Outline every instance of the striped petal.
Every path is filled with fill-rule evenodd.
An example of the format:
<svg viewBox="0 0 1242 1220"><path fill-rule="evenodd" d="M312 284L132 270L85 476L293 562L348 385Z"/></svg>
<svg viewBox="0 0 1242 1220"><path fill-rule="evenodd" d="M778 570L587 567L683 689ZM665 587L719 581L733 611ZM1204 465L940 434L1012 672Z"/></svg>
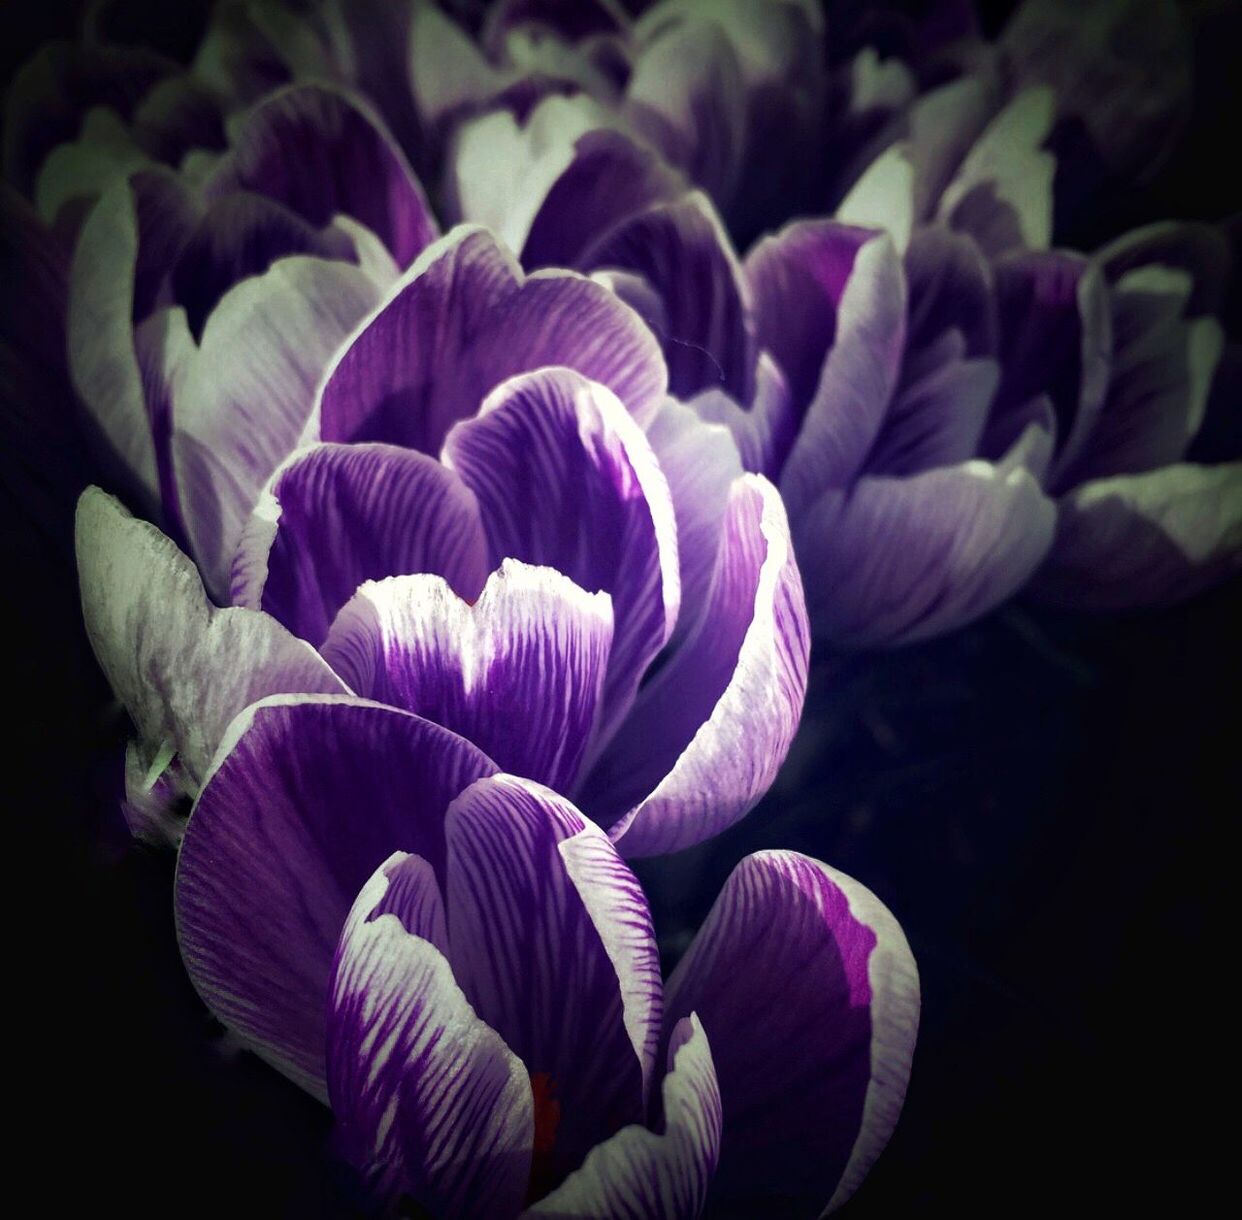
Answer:
<svg viewBox="0 0 1242 1220"><path fill-rule="evenodd" d="M917 970L902 931L888 910L863 886L819 862L793 852L764 852L745 858L732 873L702 928L669 980L666 1028L696 1012L711 1044L724 1117L720 1162L709 1199L727 1203L731 1214L813 1216L840 1205L851 1195L887 1142L902 1108L918 1023L919 994Z"/></svg>
<svg viewBox="0 0 1242 1220"><path fill-rule="evenodd" d="M489 578L477 602L463 601L440 577L425 575L399 577L364 585L336 619L323 650L324 657L359 694L406 709L446 727L478 745L502 768L564 791L571 788L592 733L612 638L612 609L607 593L588 594L558 572L507 559Z"/></svg>

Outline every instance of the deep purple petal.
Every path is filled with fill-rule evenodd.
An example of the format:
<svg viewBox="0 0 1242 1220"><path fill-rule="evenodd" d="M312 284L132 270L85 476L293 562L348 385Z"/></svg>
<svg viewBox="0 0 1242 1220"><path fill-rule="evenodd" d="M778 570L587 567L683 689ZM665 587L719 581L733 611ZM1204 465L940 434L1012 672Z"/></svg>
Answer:
<svg viewBox="0 0 1242 1220"><path fill-rule="evenodd" d="M571 788L592 735L612 638L612 610L607 594L587 594L558 572L505 559L473 604L461 599L439 576L398 577L364 585L339 615L322 649L326 659L357 693L410 711L449 728L478 745L503 769L568 792Z"/></svg>
<svg viewBox="0 0 1242 1220"><path fill-rule="evenodd" d="M1044 395L1056 412L1059 470L1073 461L1091 432L1107 392L1112 351L1112 331L1108 293L1102 276L1079 256L1058 251L1020 254L1000 261L994 268L1000 327L1000 355L1002 374L991 426L1014 431L1007 417L1025 412L1033 399Z"/></svg>
<svg viewBox="0 0 1242 1220"><path fill-rule="evenodd" d="M607 825L628 814L611 832L626 856L652 855L684 849L721 832L747 813L765 793L785 757L799 721L806 689L809 637L801 581L790 544L783 504L772 485L750 474L734 483L722 525L710 593L683 645L652 679L584 786L584 807Z"/></svg>
<svg viewBox="0 0 1242 1220"><path fill-rule="evenodd" d="M559 1108L559 1121L546 1135L536 1160L531 1186L547 1190L579 1165L591 1147L644 1116L646 1091L653 1073L662 1007L658 957L648 908L640 886L601 831L549 789L508 775L476 783L453 803L447 818L448 862L447 902L451 960L455 975L479 1016L500 1034Z"/></svg>
<svg viewBox="0 0 1242 1220"><path fill-rule="evenodd" d="M161 752L178 754L193 787L202 782L211 759L231 719L252 701L276 692L343 692L347 689L315 651L268 616L241 609L216 610L207 599L194 565L155 526L131 516L111 497L93 487L84 492L77 510L76 539L84 621L93 649L115 693L133 720L146 764Z"/></svg>
<svg viewBox="0 0 1242 1220"><path fill-rule="evenodd" d="M979 248L968 235L955 233L943 226L933 225L917 229L906 251L904 261L908 287L907 349L916 351L931 344L948 329L957 329L962 335L969 358L996 355L998 322L991 271Z"/></svg>
<svg viewBox="0 0 1242 1220"><path fill-rule="evenodd" d="M861 247L875 236L872 232L831 221L797 221L757 243L744 260L745 277L751 292L758 345L773 354L786 376L799 408L804 409L814 395L824 361L838 330L841 301Z"/></svg>
<svg viewBox="0 0 1242 1220"><path fill-rule="evenodd" d="M889 238L884 236L869 241L859 250L841 296L832 345L823 364L812 399L782 474L780 488L794 520L827 488L843 487L858 476L882 425L899 376L905 335L906 293L901 263Z"/></svg>
<svg viewBox="0 0 1242 1220"><path fill-rule="evenodd" d="M586 270L604 269L625 271L643 277L662 304L655 330L663 345L671 394L684 398L709 388L720 388L739 401L748 402L752 392L754 344L743 276L724 227L707 197L698 191L676 202L657 205L619 224L582 253L579 265Z"/></svg>
<svg viewBox="0 0 1242 1220"><path fill-rule="evenodd" d="M487 547L475 498L455 474L427 455L391 446L318 444L296 452L277 471L248 521L232 570L232 599L235 604L264 609L298 635L319 647L338 613L363 582L412 573L433 573L443 577L458 595L472 602L478 596L488 573Z"/></svg>
<svg viewBox="0 0 1242 1220"><path fill-rule="evenodd" d="M806 582L808 607L815 635L845 646L884 646L927 637L958 627L995 607L1019 589L1045 556L1053 535L1055 510L1027 469L1016 460L995 465L976 460L904 478L865 477L848 492L828 491L795 525L795 542Z"/></svg>
<svg viewBox="0 0 1242 1220"><path fill-rule="evenodd" d="M636 315L603 286L569 273L539 273L524 280L516 263L485 231L461 226L426 252L396 286L383 306L339 356L320 394L319 436L326 441L386 441L436 454L453 423L475 416L488 392L509 376L549 365L566 365L610 387L641 423L652 417L666 390L666 372L656 342Z"/></svg>
<svg viewBox="0 0 1242 1220"><path fill-rule="evenodd" d="M615 628L597 733L603 739L624 713L645 670L671 636L680 604L676 523L668 485L645 436L619 400L604 387L568 369L547 369L504 382L487 400L478 418L458 425L445 444L445 459L477 495L494 565L506 556L559 570L587 592L606 591L611 595Z"/></svg>
<svg viewBox="0 0 1242 1220"><path fill-rule="evenodd" d="M1071 608L1104 611L1175 604L1242 571L1242 462L1215 466L1173 465L1145 474L1119 476L1086 483L1059 501L1056 537L1050 555L1032 582L1032 591L1045 600Z"/></svg>
<svg viewBox="0 0 1242 1220"><path fill-rule="evenodd" d="M695 1011L711 1043L725 1119L720 1160L710 1197L727 1202L741 1214L815 1215L840 1204L854 1191L888 1140L902 1107L918 1023L919 992L916 966L897 921L865 887L820 863L793 852L765 852L745 858L732 874L707 919L669 981L666 1027Z"/></svg>
<svg viewBox="0 0 1242 1220"><path fill-rule="evenodd" d="M312 411L317 385L334 351L374 302L378 291L362 270L349 264L299 256L277 261L264 275L243 281L228 292L208 318L197 357L174 404L173 460L187 535L209 587L222 599L229 588L230 567L246 522L267 480L296 445Z"/></svg>
<svg viewBox="0 0 1242 1220"><path fill-rule="evenodd" d="M525 1211L522 1219L591 1217L595 1220L695 1220L700 1215L719 1154L721 1127L720 1095L707 1038L697 1017L693 1014L678 1023L669 1042L668 1073L663 1083L664 1130L659 1134L640 1126L627 1127L590 1151L585 1162L560 1187Z"/></svg>
<svg viewBox="0 0 1242 1220"><path fill-rule="evenodd" d="M180 252L172 271L171 286L176 301L185 307L193 333L200 336L207 318L228 289L245 278L262 274L279 258L302 254L328 258L352 259L353 248L342 233L319 231L282 203L252 193L236 192L222 196L209 206L191 237Z"/></svg>
<svg viewBox="0 0 1242 1220"><path fill-rule="evenodd" d="M232 149L219 165L207 186L208 197L217 198L235 191L251 191L283 203L316 228L323 228L340 212L357 218L382 238L400 267L406 267L436 237L436 226L427 201L406 160L380 122L359 101L323 84L297 85L267 98L249 113L234 138Z"/></svg>
<svg viewBox="0 0 1242 1220"><path fill-rule="evenodd" d="M587 247L618 223L658 203L673 200L685 190L685 181L651 149L619 131L597 130L580 135L575 143L571 162L549 188L529 227L522 249L522 262L528 268L578 265Z"/></svg>
<svg viewBox="0 0 1242 1220"><path fill-rule="evenodd" d="M435 1214L487 1219L516 1215L526 1194L533 1133L532 1095L527 1070L497 1034L475 1015L444 956L444 909L433 869L420 857L396 853L363 886L342 931L333 967L327 1024L327 1079L341 1153L358 1168L381 1196L406 1197Z"/></svg>
<svg viewBox="0 0 1242 1220"><path fill-rule="evenodd" d="M234 721L188 823L178 863L175 904L181 953L195 987L213 1012L253 1050L301 1086L325 1099L325 1021L334 951L352 901L372 873L396 849L406 849L428 861L443 879L445 810L456 795L494 767L476 748L444 729L403 712L350 697L281 697L255 704Z"/></svg>

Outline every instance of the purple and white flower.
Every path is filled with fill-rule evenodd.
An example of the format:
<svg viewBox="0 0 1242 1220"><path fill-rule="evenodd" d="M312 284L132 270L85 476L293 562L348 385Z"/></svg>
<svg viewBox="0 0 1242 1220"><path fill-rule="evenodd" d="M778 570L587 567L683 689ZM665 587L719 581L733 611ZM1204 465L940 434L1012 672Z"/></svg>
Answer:
<svg viewBox="0 0 1242 1220"><path fill-rule="evenodd" d="M899 927L882 905L857 883L797 853L764 852L739 864L700 933L663 986L646 899L605 834L549 788L502 773L469 742L416 716L354 697L268 698L237 719L219 751L187 827L178 867L176 901L180 945L192 978L206 1002L244 1044L334 1108L342 1150L380 1195L439 1216L698 1216L779 1207L782 1215L817 1215L849 1197L885 1144L901 1109L918 1017L917 973Z"/></svg>

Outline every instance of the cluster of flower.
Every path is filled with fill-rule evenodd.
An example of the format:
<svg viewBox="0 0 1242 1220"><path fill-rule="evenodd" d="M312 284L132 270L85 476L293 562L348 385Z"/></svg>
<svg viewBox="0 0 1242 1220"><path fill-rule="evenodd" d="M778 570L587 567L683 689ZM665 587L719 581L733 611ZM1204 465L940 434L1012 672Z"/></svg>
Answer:
<svg viewBox="0 0 1242 1220"><path fill-rule="evenodd" d="M790 749L807 689L809 647L889 646L958 628L1024 589L1073 607L1156 605L1197 592L1242 564L1242 463L1188 464L1220 355L1228 241L1207 224L1154 223L1087 255L1050 247L1056 230L1147 171L1175 139L1190 99L1182 19L1168 2L1026 0L990 43L965 3L853 5L840 0L663 0L632 15L613 0L503 0L489 7L386 0L228 0L215 6L190 65L107 37L118 3L95 5L85 41L47 46L16 77L5 106L3 236L23 305L3 315L13 411L37 431L29 402L75 404L109 494L92 487L77 506L77 549L84 617L95 654L136 729L126 759L126 815L135 834L179 846L175 915L186 968L207 1005L246 1045L334 1109L343 1150L378 1198L444 1217L814 1215L849 1198L888 1139L902 1106L918 1020L918 973L897 922L858 882L792 851L743 859L665 985L645 896L624 859L682 850L722 832L763 797Z"/></svg>

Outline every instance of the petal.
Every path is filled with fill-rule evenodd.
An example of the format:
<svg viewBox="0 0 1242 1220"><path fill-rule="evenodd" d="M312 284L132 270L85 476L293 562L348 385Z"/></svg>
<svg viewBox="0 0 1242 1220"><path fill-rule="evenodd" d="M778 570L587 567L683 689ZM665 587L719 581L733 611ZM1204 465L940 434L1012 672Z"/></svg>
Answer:
<svg viewBox="0 0 1242 1220"><path fill-rule="evenodd" d="M578 266L587 247L619 222L661 202L669 201L684 193L685 180L652 149L617 130L592 130L576 138L572 159L548 189L526 235L522 249L522 264L528 268L547 266Z"/></svg>
<svg viewBox="0 0 1242 1220"><path fill-rule="evenodd" d="M502 48L504 36L509 30L527 25L540 26L568 42L577 42L596 34L623 32L629 21L617 0L499 0L487 14L482 40L489 49Z"/></svg>
<svg viewBox="0 0 1242 1220"><path fill-rule="evenodd" d="M743 166L747 114L740 67L734 47L722 26L712 20L675 26L640 49L627 84L624 113L637 132L662 151L669 163L683 169L692 181L717 200L729 200Z"/></svg>
<svg viewBox="0 0 1242 1220"><path fill-rule="evenodd" d="M865 477L848 492L829 491L798 521L794 539L806 579L808 608L815 633L843 646L884 646L932 636L965 624L1001 603L1021 587L1048 552L1054 528L1055 510L1025 466L972 461L904 478Z"/></svg>
<svg viewBox="0 0 1242 1220"><path fill-rule="evenodd" d="M721 390L710 390L693 398L689 404L703 420L724 425L732 434L745 470L776 479L792 446L800 420L787 379L767 351L759 353L755 368L753 398L744 407Z"/></svg>
<svg viewBox="0 0 1242 1220"><path fill-rule="evenodd" d="M1059 501L1056 537L1049 559L1036 575L1031 588L1041 598L1070 608L1100 611L1168 605L1196 595L1242 570L1242 462L1215 466L1173 465L1146 474L1118 476L1086 483Z"/></svg>
<svg viewBox="0 0 1242 1220"><path fill-rule="evenodd" d="M999 379L998 363L991 358L963 359L950 357L917 381L901 387L893 399L888 415L867 462L868 474L907 475L968 460L976 452Z"/></svg>
<svg viewBox="0 0 1242 1220"><path fill-rule="evenodd" d="M451 961L458 981L480 1017L499 1033L559 1105L559 1122L537 1135L532 1188L549 1188L578 1166L591 1147L644 1115L646 1089L653 1073L662 999L657 951L648 908L640 886L603 834L564 800L537 784L504 775L475 784L453 803L446 825L449 855L447 901Z"/></svg>
<svg viewBox="0 0 1242 1220"><path fill-rule="evenodd" d="M74 386L91 419L137 492L151 505L159 503L159 474L133 339L135 272L139 248L139 228L136 204L127 182L114 182L91 211L80 233L70 275L67 333L69 367Z"/></svg>
<svg viewBox="0 0 1242 1220"><path fill-rule="evenodd" d="M837 330L842 297L853 272L860 248L875 235L871 232L831 221L796 221L774 235L761 239L745 258L745 274L752 296L758 345L771 352L784 371L799 407L804 408L814 395L822 367Z"/></svg>
<svg viewBox="0 0 1242 1220"><path fill-rule="evenodd" d="M644 277L662 303L657 333L663 343L671 393L684 398L707 388L718 387L740 401L750 401L754 358L749 312L741 270L720 220L706 195L696 192L676 202L657 205L622 222L585 251L579 264L585 269L624 270Z"/></svg>
<svg viewBox="0 0 1242 1220"><path fill-rule="evenodd" d="M454 422L474 416L489 391L514 374L550 365L566 365L610 387L642 423L653 415L666 390L666 372L656 342L636 314L603 287L571 273L539 273L524 280L516 262L484 231L461 226L428 250L395 286L388 298L336 360L319 396L319 437L332 441L387 441L435 454Z"/></svg>
<svg viewBox="0 0 1242 1220"><path fill-rule="evenodd" d="M521 251L535 221L556 182L576 160L576 141L617 122L610 112L592 98L580 94L567 97L555 93L537 103L523 124L512 112L500 108L463 123L454 138L449 167L449 192L458 218L487 227L514 252ZM577 217L575 221L596 224L595 217Z"/></svg>
<svg viewBox="0 0 1242 1220"><path fill-rule="evenodd" d="M75 138L80 130L84 114L93 107L108 107L125 119L144 95L161 79L177 71L177 63L145 48L75 44L59 40L46 43L14 75L5 96L3 152L4 176L29 198L40 166L56 145Z"/></svg>
<svg viewBox="0 0 1242 1220"><path fill-rule="evenodd" d="M591 1217L595 1220L694 1220L700 1215L718 1158L721 1129L720 1095L707 1038L697 1017L693 1014L677 1023L668 1048L669 1071L663 1083L664 1132L657 1134L641 1126L627 1127L590 1151L582 1167L571 1174L561 1186L523 1213L523 1220L545 1217Z"/></svg>
<svg viewBox="0 0 1242 1220"><path fill-rule="evenodd" d="M676 523L667 483L645 436L610 390L567 369L548 369L504 382L487 400L478 418L459 425L446 441L444 459L477 495L494 565L506 557L555 568L588 592L606 591L611 595L615 627L597 732L601 739L610 732L631 701L644 671L671 636L680 604Z"/></svg>
<svg viewBox="0 0 1242 1220"><path fill-rule="evenodd" d="M433 573L443 577L460 596L473 601L480 593L488 570L487 547L475 498L452 471L426 455L386 445L320 445L297 451L277 470L250 518L233 564L232 599L237 605L266 610L296 634L320 646L338 613L363 582L411 573Z"/></svg>
<svg viewBox="0 0 1242 1220"><path fill-rule="evenodd" d="M1035 85L1022 91L989 123L970 150L940 199L938 216L956 229L970 233L990 258L1016 248L1045 249L1050 245L1052 225L1052 186L1056 165L1055 156L1042 147L1052 131L1056 101L1052 89Z"/></svg>
<svg viewBox="0 0 1242 1220"><path fill-rule="evenodd" d="M254 704L233 722L188 823L178 863L175 904L181 953L196 989L218 1018L261 1057L314 1095L325 1099L325 1023L334 950L354 896L394 849L407 849L425 860L443 877L445 812L455 795L494 767L477 749L444 729L403 712L350 697L279 697Z"/></svg>
<svg viewBox="0 0 1242 1220"><path fill-rule="evenodd" d="M343 1153L383 1195L405 1196L437 1215L486 1218L515 1215L524 1198L529 1175L533 1126L531 1085L525 1068L494 1031L475 1015L443 954L443 906L433 870L418 856L396 853L366 883L348 915L334 961L327 1024L328 1089Z"/></svg>
<svg viewBox="0 0 1242 1220"><path fill-rule="evenodd" d="M1107 288L1102 276L1079 256L1058 251L1026 253L1001 260L994 268L1000 327L1001 384L998 389L994 421L1024 410L1036 396L1046 396L1055 410L1059 443L1058 472L1073 461L1092 430L1107 393L1112 353L1112 329Z"/></svg>
<svg viewBox="0 0 1242 1220"><path fill-rule="evenodd" d="M676 520L680 569L681 605L673 639L678 640L698 621L710 591L721 527L729 502L731 485L743 472L738 447L726 425L707 422L700 416L698 401L691 407L669 398L648 429L646 434L668 483Z"/></svg>
<svg viewBox="0 0 1242 1220"><path fill-rule="evenodd" d="M888 233L899 253L905 254L910 243L915 219L915 168L904 145L898 144L889 147L870 165L854 184L835 212L835 219L842 224L883 230Z"/></svg>
<svg viewBox="0 0 1242 1220"><path fill-rule="evenodd" d="M423 192L404 157L378 119L361 102L336 89L319 83L296 85L272 95L249 112L234 137L232 149L221 162L207 186L208 197L217 198L235 191L249 191L283 203L317 229L326 226L338 212L352 215L381 237L400 267L406 267L436 237L436 226Z"/></svg>
<svg viewBox="0 0 1242 1220"><path fill-rule="evenodd" d="M711 591L702 615L679 650L656 674L586 783L586 808L607 823L631 811L611 832L625 855L631 857L676 851L714 836L745 815L766 792L788 751L799 720L806 691L809 638L801 581L790 543L784 508L774 488L759 476L746 476L734 483L722 529Z"/></svg>
<svg viewBox="0 0 1242 1220"><path fill-rule="evenodd" d="M1192 289L1190 278L1183 271L1156 264L1126 272L1110 292L1113 349L1106 397L1074 461L1062 463L1061 486L1119 474L1141 473L1180 460L1203 421L1208 396L1223 347L1223 330L1215 318L1185 319L1182 315Z"/></svg>
<svg viewBox="0 0 1242 1220"><path fill-rule="evenodd" d="M426 575L399 577L364 585L337 618L322 650L326 660L357 692L439 723L478 745L504 769L562 790L570 790L591 737L612 638L612 612L607 593L587 594L558 572L507 560L489 577L477 602L463 601L441 577Z"/></svg>
<svg viewBox="0 0 1242 1220"><path fill-rule="evenodd" d="M152 525L129 515L114 498L92 487L82 494L77 511L76 538L83 611L88 637L113 690L131 716L146 759L162 751L178 755L194 788L202 781L215 751L231 719L253 700L279 692L343 692L346 688L314 650L266 615L239 609L216 610L208 601L192 562Z"/></svg>
<svg viewBox="0 0 1242 1220"><path fill-rule="evenodd" d="M1078 120L1090 134L1093 155L1103 158L1116 173L1143 178L1151 174L1171 148L1188 114L1191 84L1190 43L1183 15L1171 0L1116 0L1083 8L1067 0L1025 0L1006 24L1000 43L1017 87L1041 83L1055 91L1060 116Z"/></svg>
<svg viewBox="0 0 1242 1220"><path fill-rule="evenodd" d="M794 852L764 852L745 858L732 873L702 928L669 980L666 1027L695 1011L711 1043L724 1116L720 1161L711 1196L746 1214L816 1215L840 1205L854 1191L886 1143L901 1111L918 1024L919 996L917 968L897 921L867 889L827 866Z"/></svg>
<svg viewBox="0 0 1242 1220"><path fill-rule="evenodd" d="M906 292L901 263L889 238L883 236L869 241L859 250L840 301L835 333L799 434L786 463L780 486L791 516L797 518L827 488L844 486L858 475L880 429L899 374L904 343Z"/></svg>
<svg viewBox="0 0 1242 1220"><path fill-rule="evenodd" d="M173 459L188 538L210 588L219 595L228 591L230 566L248 517L270 475L296 445L314 404L315 388L333 352L375 300L377 289L360 269L344 263L297 257L278 260L264 275L246 280L227 292L211 315L202 336L199 353L174 404Z"/></svg>
<svg viewBox="0 0 1242 1220"><path fill-rule="evenodd" d="M217 199L208 208L179 255L172 271L172 288L176 301L185 307L193 333L200 337L207 319L227 290L246 278L263 274L279 258L301 254L330 258L351 259L352 248L342 233L321 233L281 203L247 192L235 192Z"/></svg>
<svg viewBox="0 0 1242 1220"><path fill-rule="evenodd" d="M914 235L905 255L904 263L908 285L909 310L906 341L908 350L919 350L931 344L948 329L956 329L964 337L966 353L972 357L995 355L997 347L997 320L991 270L979 247L968 235L955 233L944 226L933 225L920 228Z"/></svg>

